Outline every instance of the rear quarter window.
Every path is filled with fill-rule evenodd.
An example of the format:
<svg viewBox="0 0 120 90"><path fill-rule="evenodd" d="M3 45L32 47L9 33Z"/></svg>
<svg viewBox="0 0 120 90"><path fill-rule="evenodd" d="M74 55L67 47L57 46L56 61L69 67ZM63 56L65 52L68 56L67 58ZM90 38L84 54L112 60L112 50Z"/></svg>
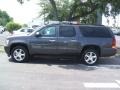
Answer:
<svg viewBox="0 0 120 90"><path fill-rule="evenodd" d="M95 37L108 38L112 37L112 36L109 30L105 27L99 27L95 26L97 27L91 27L81 26L79 27L81 32L83 36L88 37Z"/></svg>

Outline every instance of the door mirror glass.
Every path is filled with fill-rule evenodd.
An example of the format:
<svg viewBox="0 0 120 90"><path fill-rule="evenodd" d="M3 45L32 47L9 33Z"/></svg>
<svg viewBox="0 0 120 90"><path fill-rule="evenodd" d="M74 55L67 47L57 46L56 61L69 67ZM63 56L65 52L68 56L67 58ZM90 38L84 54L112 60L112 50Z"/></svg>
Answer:
<svg viewBox="0 0 120 90"><path fill-rule="evenodd" d="M40 37L41 36L40 32L36 32L35 35L36 37Z"/></svg>

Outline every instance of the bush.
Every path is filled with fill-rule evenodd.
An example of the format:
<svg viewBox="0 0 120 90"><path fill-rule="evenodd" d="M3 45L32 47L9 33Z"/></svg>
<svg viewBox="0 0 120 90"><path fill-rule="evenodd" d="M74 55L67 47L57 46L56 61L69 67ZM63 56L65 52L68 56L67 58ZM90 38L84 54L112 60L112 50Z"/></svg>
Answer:
<svg viewBox="0 0 120 90"><path fill-rule="evenodd" d="M6 28L11 34L13 31L21 28L21 25L17 23L12 22L8 22L10 23L7 23Z"/></svg>

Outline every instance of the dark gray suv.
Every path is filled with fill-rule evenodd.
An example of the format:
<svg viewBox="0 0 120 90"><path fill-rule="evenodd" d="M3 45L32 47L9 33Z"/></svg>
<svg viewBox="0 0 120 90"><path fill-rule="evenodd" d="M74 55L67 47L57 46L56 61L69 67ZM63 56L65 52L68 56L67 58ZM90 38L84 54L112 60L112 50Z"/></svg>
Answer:
<svg viewBox="0 0 120 90"><path fill-rule="evenodd" d="M76 55L80 57L82 62L83 62L88 65L94 65L99 59L99 57L105 57L112 56L116 54L116 41L112 32L108 27L96 25L84 25L66 24L52 24L40 28L31 34L26 36L14 36L7 38L5 49L5 50L9 57L10 55L14 61L20 62L24 62L29 60L31 55Z"/></svg>

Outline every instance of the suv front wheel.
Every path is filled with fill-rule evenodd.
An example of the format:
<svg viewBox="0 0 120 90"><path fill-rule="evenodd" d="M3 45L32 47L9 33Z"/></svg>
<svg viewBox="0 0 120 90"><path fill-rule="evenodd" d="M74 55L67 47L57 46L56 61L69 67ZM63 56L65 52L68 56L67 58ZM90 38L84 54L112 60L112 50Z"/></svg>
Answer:
<svg viewBox="0 0 120 90"><path fill-rule="evenodd" d="M95 65L97 62L99 58L98 52L96 50L92 49L88 49L84 51L82 56L82 60L84 64L89 65Z"/></svg>
<svg viewBox="0 0 120 90"><path fill-rule="evenodd" d="M28 61L29 57L29 55L28 51L25 47L21 46L17 46L13 48L11 52L11 56L13 61L19 62L23 62Z"/></svg>

